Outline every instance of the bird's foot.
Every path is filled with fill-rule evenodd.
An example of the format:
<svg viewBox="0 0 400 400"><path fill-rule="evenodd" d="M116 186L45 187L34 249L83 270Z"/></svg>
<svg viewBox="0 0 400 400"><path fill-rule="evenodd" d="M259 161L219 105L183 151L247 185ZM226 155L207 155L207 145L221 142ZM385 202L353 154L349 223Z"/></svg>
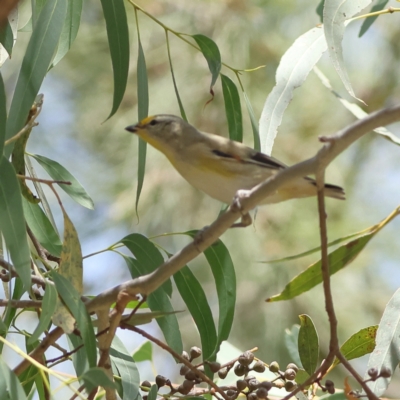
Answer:
<svg viewBox="0 0 400 400"><path fill-rule="evenodd" d="M238 211L242 214L241 221L232 225L231 228L244 227L250 226L252 222L252 218L248 212L244 212L241 204L241 200L248 197L251 191L247 190L238 190L236 193L232 203L231 207L230 207L232 211Z"/></svg>

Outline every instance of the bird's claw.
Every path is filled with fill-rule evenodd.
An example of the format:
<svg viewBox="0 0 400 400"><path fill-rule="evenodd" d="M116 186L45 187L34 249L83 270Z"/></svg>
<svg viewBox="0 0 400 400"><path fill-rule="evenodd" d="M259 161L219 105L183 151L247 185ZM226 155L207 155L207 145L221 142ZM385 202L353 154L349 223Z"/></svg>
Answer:
<svg viewBox="0 0 400 400"><path fill-rule="evenodd" d="M231 206L231 210L234 211L238 211L242 214L241 221L232 225L231 228L242 227L246 227L252 224L252 218L248 212L243 212L243 209L241 204L241 200L245 198L249 197L250 191L246 190L238 190L236 193Z"/></svg>

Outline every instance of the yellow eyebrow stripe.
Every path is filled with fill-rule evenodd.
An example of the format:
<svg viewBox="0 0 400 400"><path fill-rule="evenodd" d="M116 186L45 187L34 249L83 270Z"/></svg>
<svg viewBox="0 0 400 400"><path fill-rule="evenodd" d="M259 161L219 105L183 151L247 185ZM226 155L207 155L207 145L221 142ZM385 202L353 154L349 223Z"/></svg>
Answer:
<svg viewBox="0 0 400 400"><path fill-rule="evenodd" d="M152 120L156 117L154 116L149 116L140 121L140 125L147 125Z"/></svg>

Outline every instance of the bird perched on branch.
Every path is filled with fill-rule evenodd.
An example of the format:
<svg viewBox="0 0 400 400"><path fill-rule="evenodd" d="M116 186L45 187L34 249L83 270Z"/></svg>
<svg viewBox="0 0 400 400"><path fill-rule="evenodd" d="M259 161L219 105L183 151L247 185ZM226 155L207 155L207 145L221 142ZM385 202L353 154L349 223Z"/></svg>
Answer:
<svg viewBox="0 0 400 400"><path fill-rule="evenodd" d="M251 189L288 166L274 158L248 147L241 143L217 135L201 132L178 116L161 114L147 117L135 125L128 126L126 130L136 134L145 141L163 153L169 160L178 172L193 186L219 201L229 204L238 190ZM267 197L261 204L267 204L276 203L290 199L313 196L317 194L316 181L308 177L304 177L281 187L273 194ZM338 186L326 184L324 190L326 196L338 199L344 199L344 190Z"/></svg>

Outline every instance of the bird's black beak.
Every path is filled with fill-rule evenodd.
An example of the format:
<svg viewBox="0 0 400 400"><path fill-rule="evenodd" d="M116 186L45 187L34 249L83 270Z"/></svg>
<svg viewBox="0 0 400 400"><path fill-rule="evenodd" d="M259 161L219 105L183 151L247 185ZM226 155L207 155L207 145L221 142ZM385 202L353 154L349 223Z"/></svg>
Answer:
<svg viewBox="0 0 400 400"><path fill-rule="evenodd" d="M125 128L128 131L132 133L136 133L138 129L137 126L137 124L133 125L132 125Z"/></svg>

